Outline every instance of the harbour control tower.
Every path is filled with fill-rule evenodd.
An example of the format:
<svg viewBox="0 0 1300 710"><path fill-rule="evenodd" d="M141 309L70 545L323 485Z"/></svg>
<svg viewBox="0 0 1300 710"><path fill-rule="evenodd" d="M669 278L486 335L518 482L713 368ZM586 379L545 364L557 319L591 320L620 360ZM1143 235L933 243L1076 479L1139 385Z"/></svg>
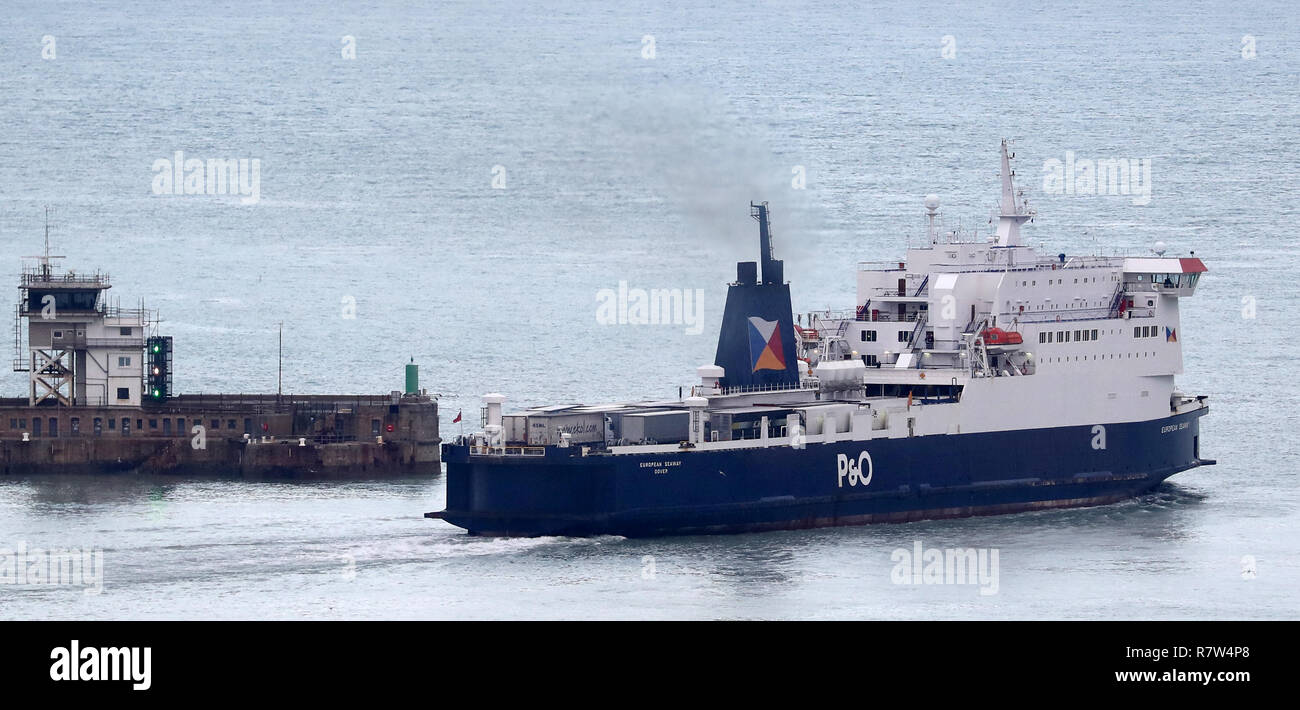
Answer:
<svg viewBox="0 0 1300 710"><path fill-rule="evenodd" d="M332 478L439 474L441 470L437 399L419 386L417 365L407 363L406 389L380 394L291 394L277 387L275 393L178 393L174 387L172 337L158 335L158 313L143 306L124 308L109 297L110 277L99 271L75 271L55 266L64 256L51 254L47 229L44 254L25 258L19 279L20 299L14 310L14 371L29 373L25 397L0 397L0 475L89 474L130 472L285 478Z"/></svg>
<svg viewBox="0 0 1300 710"><path fill-rule="evenodd" d="M54 262L65 257L51 254L47 229L44 253L23 266L19 286L21 296L14 315L15 371L29 373L28 402L30 406L138 407L149 395L161 399L168 394L170 378L171 338L149 337L156 334L157 314L142 307L124 308L108 302L107 293L111 286L109 276L103 272L80 273L58 269Z"/></svg>

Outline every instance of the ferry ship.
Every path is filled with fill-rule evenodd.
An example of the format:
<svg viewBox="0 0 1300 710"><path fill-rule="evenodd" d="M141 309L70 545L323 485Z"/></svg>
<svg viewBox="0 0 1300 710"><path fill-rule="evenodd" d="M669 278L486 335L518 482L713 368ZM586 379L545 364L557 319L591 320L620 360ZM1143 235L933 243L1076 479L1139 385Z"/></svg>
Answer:
<svg viewBox="0 0 1300 710"><path fill-rule="evenodd" d="M1147 492L1174 474L1214 462L1200 457L1199 421L1209 411L1205 396L1187 396L1175 386L1183 365L1180 308L1207 269L1200 258L1168 256L1162 243L1141 257L1043 255L1022 240L1021 230L1035 215L1014 185L1007 142L1001 142L1001 198L993 234L973 238L939 228L937 196L926 197L927 238L901 261L860 266L853 309L794 315L781 261L775 258L766 202L750 206L759 227L759 262L738 262L735 283L730 283L714 363L697 368L698 384L675 400L541 407L505 414L503 394L485 395L482 431L442 444L448 474L446 510L425 514L482 535L646 536L745 532L946 518L1109 504Z"/></svg>

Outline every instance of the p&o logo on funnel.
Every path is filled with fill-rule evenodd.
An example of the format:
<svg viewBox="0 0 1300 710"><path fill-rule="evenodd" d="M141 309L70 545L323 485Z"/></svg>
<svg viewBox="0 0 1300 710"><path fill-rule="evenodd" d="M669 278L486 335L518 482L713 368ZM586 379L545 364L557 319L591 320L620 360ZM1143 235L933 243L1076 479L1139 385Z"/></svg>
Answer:
<svg viewBox="0 0 1300 710"><path fill-rule="evenodd" d="M782 345L778 321L769 321L756 317L749 317L749 338L752 372L757 372L761 370L786 370L786 365Z"/></svg>

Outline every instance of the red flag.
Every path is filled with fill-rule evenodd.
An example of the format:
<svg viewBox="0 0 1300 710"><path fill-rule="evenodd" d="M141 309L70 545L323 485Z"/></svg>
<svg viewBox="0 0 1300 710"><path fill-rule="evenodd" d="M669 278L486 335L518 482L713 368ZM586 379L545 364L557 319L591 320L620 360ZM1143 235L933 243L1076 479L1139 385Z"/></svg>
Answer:
<svg viewBox="0 0 1300 710"><path fill-rule="evenodd" d="M459 423L462 419L461 413L459 410L457 415L453 421L453 423Z"/></svg>

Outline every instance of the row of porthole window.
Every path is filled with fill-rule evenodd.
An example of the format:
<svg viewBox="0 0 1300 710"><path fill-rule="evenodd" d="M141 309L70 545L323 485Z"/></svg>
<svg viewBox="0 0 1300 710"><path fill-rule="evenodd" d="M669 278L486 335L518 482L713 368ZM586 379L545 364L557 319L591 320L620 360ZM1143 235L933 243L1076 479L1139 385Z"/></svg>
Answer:
<svg viewBox="0 0 1300 710"><path fill-rule="evenodd" d="M1064 279L1049 279L1047 283L1049 285L1062 285ZM1029 280L1027 281L1022 281L1020 286L1024 287L1029 286L1036 286L1036 280ZM1083 277L1082 283L1095 283L1099 280L1095 277ZM1080 278L1075 278L1073 283L1077 284L1081 283Z"/></svg>
<svg viewBox="0 0 1300 710"><path fill-rule="evenodd" d="M1039 343L1051 343L1056 342L1060 343L1071 342L1071 331L1064 330L1062 331L1045 331L1039 333ZM1082 341L1090 341L1097 340L1100 332L1096 329L1086 330L1073 330L1073 340L1077 342Z"/></svg>
<svg viewBox="0 0 1300 710"><path fill-rule="evenodd" d="M1146 357L1154 357L1158 354L1154 352L1148 352L1134 353L1130 353L1075 356L1049 357L1040 359L1040 363L1050 363L1073 362L1095 360L1145 358Z"/></svg>

